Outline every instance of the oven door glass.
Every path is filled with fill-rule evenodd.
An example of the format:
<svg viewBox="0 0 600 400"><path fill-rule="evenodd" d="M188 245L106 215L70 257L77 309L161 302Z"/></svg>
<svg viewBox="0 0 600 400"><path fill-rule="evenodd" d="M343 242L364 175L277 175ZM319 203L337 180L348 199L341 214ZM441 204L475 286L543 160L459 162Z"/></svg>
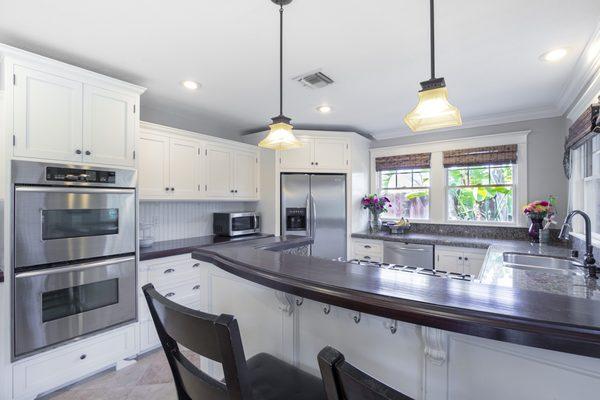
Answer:
<svg viewBox="0 0 600 400"><path fill-rule="evenodd" d="M109 209L42 210L42 240L49 240L93 236L114 235L119 233L119 210L115 208Z"/></svg>
<svg viewBox="0 0 600 400"><path fill-rule="evenodd" d="M42 322L46 322L89 311L119 303L118 278L108 280L100 281L57 290L48 291L42 293Z"/></svg>
<svg viewBox="0 0 600 400"><path fill-rule="evenodd" d="M245 231L253 230L256 228L255 223L255 216L245 216L241 217L232 217L232 232Z"/></svg>

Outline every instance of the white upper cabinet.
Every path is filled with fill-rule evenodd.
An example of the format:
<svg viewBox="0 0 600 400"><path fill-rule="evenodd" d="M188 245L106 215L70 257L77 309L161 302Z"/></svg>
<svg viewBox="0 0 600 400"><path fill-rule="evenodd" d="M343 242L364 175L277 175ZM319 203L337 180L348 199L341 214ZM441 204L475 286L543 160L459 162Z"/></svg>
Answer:
<svg viewBox="0 0 600 400"><path fill-rule="evenodd" d="M136 119L135 114L137 106L135 97L112 91L84 84L83 135L83 161L111 165L134 166L135 134Z"/></svg>
<svg viewBox="0 0 600 400"><path fill-rule="evenodd" d="M55 75L19 66L14 66L13 93L14 156L67 161L82 161L82 102L83 84L77 81L63 78Z"/></svg>
<svg viewBox="0 0 600 400"><path fill-rule="evenodd" d="M137 145L139 154L138 169L140 200L226 200L255 201L259 199L259 153L257 148L249 145L212 138L205 135L196 134L148 123L142 123L143 128Z"/></svg>
<svg viewBox="0 0 600 400"><path fill-rule="evenodd" d="M200 143L196 141L182 139L170 138L170 186L171 194L179 199L197 199L200 195L200 186L201 182L200 175L201 171L200 164L201 159L200 154L201 150Z"/></svg>
<svg viewBox="0 0 600 400"><path fill-rule="evenodd" d="M170 178L169 169L170 149L169 151L170 140L168 136L161 135L143 132L140 136L138 144L139 148L138 167L138 181L140 197L143 199L159 199L169 195L170 189Z"/></svg>
<svg viewBox="0 0 600 400"><path fill-rule="evenodd" d="M207 197L220 198L229 197L233 197L234 192L232 179L233 173L233 159L234 151L227 147L216 144L207 144L205 150L205 160L206 182L205 193Z"/></svg>
<svg viewBox="0 0 600 400"><path fill-rule="evenodd" d="M135 155L136 133L139 123L139 96L145 89L137 86L62 63L29 54L13 54L4 48L9 54L1 53L7 78L7 111L9 134L14 135L12 157L48 161L94 164L113 166L135 167Z"/></svg>
<svg viewBox="0 0 600 400"><path fill-rule="evenodd" d="M233 187L234 193L234 197L240 199L256 199L258 195L258 184L257 179L258 157L257 152L236 151L234 154L234 169L233 173L234 183Z"/></svg>
<svg viewBox="0 0 600 400"><path fill-rule="evenodd" d="M298 137L305 144L302 148L283 151L279 152L280 169L283 171L304 172L302 171L342 172L350 169L350 141L345 139L322 137L306 137Z"/></svg>

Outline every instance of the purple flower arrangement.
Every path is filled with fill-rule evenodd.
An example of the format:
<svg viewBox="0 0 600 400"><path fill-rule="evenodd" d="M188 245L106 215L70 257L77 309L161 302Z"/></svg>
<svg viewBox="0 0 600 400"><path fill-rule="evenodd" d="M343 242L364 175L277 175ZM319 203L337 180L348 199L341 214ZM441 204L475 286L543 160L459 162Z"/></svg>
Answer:
<svg viewBox="0 0 600 400"><path fill-rule="evenodd" d="M362 200L361 203L363 209L368 209L372 214L377 215L387 212L388 208L392 207L389 198L384 196L380 197L376 194L372 194L370 195L365 195Z"/></svg>

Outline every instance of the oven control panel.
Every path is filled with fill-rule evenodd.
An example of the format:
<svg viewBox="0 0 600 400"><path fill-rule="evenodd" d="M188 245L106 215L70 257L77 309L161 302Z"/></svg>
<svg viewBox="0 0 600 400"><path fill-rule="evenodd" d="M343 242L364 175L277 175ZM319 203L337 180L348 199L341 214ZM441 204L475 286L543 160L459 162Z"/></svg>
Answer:
<svg viewBox="0 0 600 400"><path fill-rule="evenodd" d="M105 171L82 169L77 169L53 167L46 167L46 181L65 182L75 182L98 183L116 183L116 171Z"/></svg>

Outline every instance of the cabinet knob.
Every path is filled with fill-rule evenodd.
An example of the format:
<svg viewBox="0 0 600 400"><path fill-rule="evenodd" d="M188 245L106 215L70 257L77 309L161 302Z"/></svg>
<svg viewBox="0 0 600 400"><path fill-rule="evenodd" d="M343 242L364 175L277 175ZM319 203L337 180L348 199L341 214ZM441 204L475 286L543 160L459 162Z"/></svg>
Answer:
<svg viewBox="0 0 600 400"><path fill-rule="evenodd" d="M364 245L364 248L369 249L372 247L369 245Z"/></svg>
<svg viewBox="0 0 600 400"><path fill-rule="evenodd" d="M234 192L233 188L232 190L230 190L231 193L235 193Z"/></svg>
<svg viewBox="0 0 600 400"><path fill-rule="evenodd" d="M459 260L462 260L462 257L458 257Z"/></svg>
<svg viewBox="0 0 600 400"><path fill-rule="evenodd" d="M316 163L312 162L311 161L311 165L314 165Z"/></svg>
<svg viewBox="0 0 600 400"><path fill-rule="evenodd" d="M166 294L165 297L167 298L175 296L175 293L174 292L170 292Z"/></svg>
<svg viewBox="0 0 600 400"><path fill-rule="evenodd" d="M88 150L89 151L85 151L85 155L89 156L90 154L91 156L91 152Z"/></svg>
<svg viewBox="0 0 600 400"><path fill-rule="evenodd" d="M174 272L176 271L172 268L168 268L170 269L166 269L164 272L164 274L169 274Z"/></svg>
<svg viewBox="0 0 600 400"><path fill-rule="evenodd" d="M79 358L81 359L79 360L83 360L87 358L87 355L85 354L81 354Z"/></svg>
<svg viewBox="0 0 600 400"><path fill-rule="evenodd" d="M238 190L234 190L234 193L238 193Z"/></svg>
<svg viewBox="0 0 600 400"><path fill-rule="evenodd" d="M78 149L74 152L78 155L82 154L82 151Z"/></svg>
<svg viewBox="0 0 600 400"><path fill-rule="evenodd" d="M200 263L197 263L193 264L192 268L198 268L200 265Z"/></svg>
<svg viewBox="0 0 600 400"><path fill-rule="evenodd" d="M165 191L169 191L170 190L167 186L165 189Z"/></svg>
<svg viewBox="0 0 600 400"><path fill-rule="evenodd" d="M199 290L200 289L200 285L196 285L191 289L194 290Z"/></svg>
<svg viewBox="0 0 600 400"><path fill-rule="evenodd" d="M467 261L468 261L468 257L465 257L464 260Z"/></svg>
<svg viewBox="0 0 600 400"><path fill-rule="evenodd" d="M175 191L175 188L173 187L172 186L171 191Z"/></svg>
<svg viewBox="0 0 600 400"><path fill-rule="evenodd" d="M319 163L317 162L315 162L315 165L319 165Z"/></svg>

